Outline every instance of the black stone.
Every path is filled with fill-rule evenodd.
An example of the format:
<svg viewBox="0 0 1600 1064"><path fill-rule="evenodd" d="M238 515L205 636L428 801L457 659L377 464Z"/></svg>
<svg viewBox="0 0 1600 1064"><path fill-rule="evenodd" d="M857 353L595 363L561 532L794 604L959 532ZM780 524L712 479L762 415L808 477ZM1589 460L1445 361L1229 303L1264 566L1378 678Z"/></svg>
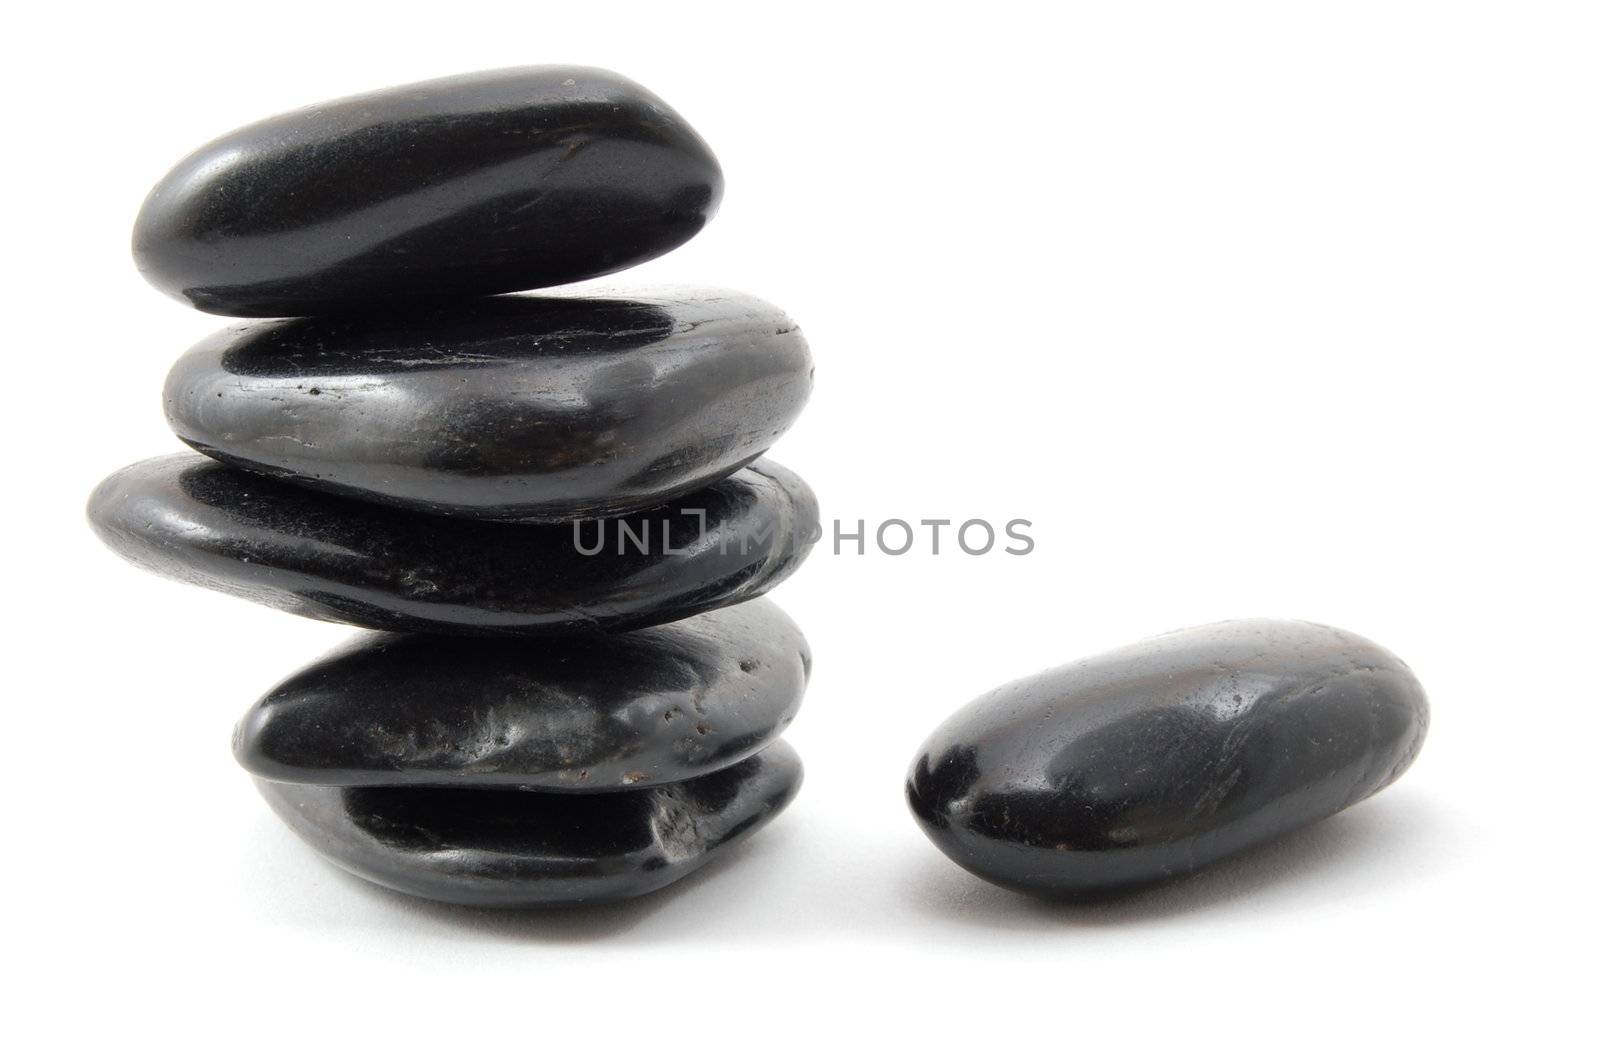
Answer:
<svg viewBox="0 0 1600 1064"><path fill-rule="evenodd" d="M714 290L667 290L618 298L500 297L398 316L306 318L232 327L203 340L177 363L166 381L166 416L180 439L211 457L312 487L401 506L473 518L553 521L636 511L716 481L759 456L793 423L810 392L811 361L798 328L778 309L749 296Z"/></svg>
<svg viewBox="0 0 1600 1064"><path fill-rule="evenodd" d="M725 768L771 744L799 711L811 659L802 633L778 607L760 600L640 631L552 640L474 639L395 634L365 634L283 682L251 708L235 734L235 756L253 774L284 781L336 786L491 786L591 793L676 782Z"/></svg>
<svg viewBox="0 0 1600 1064"><path fill-rule="evenodd" d="M665 786L589 795L535 793L489 788L326 787L258 780L258 786L274 810L300 836L340 868L387 887L438 901L488 907L542 908L621 900L653 892L698 869L726 844L767 824L792 800L803 778L800 760L783 741L716 773Z"/></svg>
<svg viewBox="0 0 1600 1064"><path fill-rule="evenodd" d="M252 124L213 141L178 164L150 193L135 225L133 247L137 264L151 284L203 311L247 317L318 314L356 306L518 291L608 274L662 254L692 238L715 211L722 191L722 174L709 148L678 114L641 86L608 71L575 67L531 67L471 74L397 87L318 105Z"/></svg>
<svg viewBox="0 0 1600 1064"><path fill-rule="evenodd" d="M1428 727L1427 701L1415 677L1399 659L1358 636L1320 625L1289 621L1234 621L1179 631L1009 684L974 701L943 724L922 747L910 771L907 798L922 828L948 857L975 874L1006 887L1041 894L1095 894L1142 886L1185 873L1337 812L1387 786L1413 762Z"/></svg>
<svg viewBox="0 0 1600 1064"><path fill-rule="evenodd" d="M640 514L571 526L491 523L408 512L302 489L188 453L143 461L111 475L92 493L89 520L104 541L131 562L163 574L310 617L382 629L450 634L561 634L646 627L754 598L786 578L808 553L817 532L816 500L801 478L765 458L709 487Z"/></svg>

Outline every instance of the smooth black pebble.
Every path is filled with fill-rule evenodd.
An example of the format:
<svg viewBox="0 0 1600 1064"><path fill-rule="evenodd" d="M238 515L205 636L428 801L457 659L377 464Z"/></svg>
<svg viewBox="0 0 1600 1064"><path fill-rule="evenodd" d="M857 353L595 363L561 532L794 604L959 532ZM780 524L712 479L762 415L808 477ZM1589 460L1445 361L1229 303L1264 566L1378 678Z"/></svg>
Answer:
<svg viewBox="0 0 1600 1064"><path fill-rule="evenodd" d="M224 329L196 345L173 367L164 389L167 418L180 439L211 457L313 488L436 513L483 519L557 521L638 511L719 480L759 456L794 422L810 393L812 364L799 329L781 310L747 295L712 289L664 289L613 297L502 297L387 317L320 317L257 323Z"/></svg>
<svg viewBox="0 0 1600 1064"><path fill-rule="evenodd" d="M800 565L817 535L817 503L807 484L791 472L765 458L708 487L648 511L571 526L491 523L408 512L299 488L188 453L151 459L115 472L98 486L87 504L90 522L104 542L128 561L158 573L313 618L387 630L459 634L566 634L647 627L747 600L767 592Z"/></svg>
<svg viewBox="0 0 1600 1064"><path fill-rule="evenodd" d="M937 729L915 758L907 784L909 803L921 827L944 853L967 870L1003 886L1039 894L1089 895L1143 886L1188 872L1338 812L1387 786L1412 764L1428 727L1428 703L1415 677L1400 659L1357 635L1307 622L1254 620L1227 622L1179 631L1008 684L972 702Z"/></svg>
<svg viewBox="0 0 1600 1064"><path fill-rule="evenodd" d="M151 190L136 222L132 244L137 265L153 286L206 312L249 317L322 314L354 307L511 292L605 275L660 255L692 238L716 210L723 187L721 171L708 146L676 112L638 84L602 69L548 66L482 72L401 86L321 104L254 123L212 141L183 160Z"/></svg>
<svg viewBox="0 0 1600 1064"><path fill-rule="evenodd" d="M247 713L235 735L235 756L253 774L282 781L342 786L488 786L588 793L675 782L726 768L772 743L800 709L811 657L802 633L778 606L759 600L640 631L554 640L476 639L394 634L364 634L282 682Z"/></svg>
<svg viewBox="0 0 1600 1064"><path fill-rule="evenodd" d="M443 902L490 907L543 908L622 900L653 892L698 869L727 844L766 825L793 800L803 778L800 760L788 743L780 741L761 752L710 775L668 785L592 795L554 794L483 788L329 787L256 780L271 807L298 835L335 864L359 876L395 890Z"/></svg>

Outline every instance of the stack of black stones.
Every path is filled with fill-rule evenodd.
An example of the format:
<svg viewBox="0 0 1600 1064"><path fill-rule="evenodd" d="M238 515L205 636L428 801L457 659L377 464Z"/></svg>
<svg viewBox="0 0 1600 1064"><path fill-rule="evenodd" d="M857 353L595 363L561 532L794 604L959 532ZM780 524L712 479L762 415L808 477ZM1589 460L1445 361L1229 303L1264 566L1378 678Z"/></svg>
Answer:
<svg viewBox="0 0 1600 1064"><path fill-rule="evenodd" d="M781 812L801 783L800 760L778 737L799 708L811 664L803 634L761 595L799 566L814 536L817 504L803 480L760 456L795 420L811 389L811 360L797 327L778 309L737 292L681 289L533 296L497 295L599 277L662 254L692 238L717 208L723 179L713 153L679 115L640 86L602 70L542 67L469 75L378 92L271 119L226 135L182 161L152 192L135 227L134 256L151 283L205 312L269 320L229 328L199 343L174 366L164 390L167 419L194 453L153 459L115 473L94 492L89 515L101 538L129 560L158 572L311 617L374 629L285 681L250 710L236 733L236 754L282 819L337 865L392 888L439 900L493 906L563 905L634 897L674 881Z"/></svg>

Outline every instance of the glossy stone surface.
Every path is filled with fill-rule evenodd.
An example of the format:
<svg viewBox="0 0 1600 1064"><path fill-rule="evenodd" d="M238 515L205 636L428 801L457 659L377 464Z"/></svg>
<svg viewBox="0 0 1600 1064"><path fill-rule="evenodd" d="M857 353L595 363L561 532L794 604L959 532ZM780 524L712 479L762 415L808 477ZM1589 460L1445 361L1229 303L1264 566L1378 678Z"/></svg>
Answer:
<svg viewBox="0 0 1600 1064"><path fill-rule="evenodd" d="M552 794L488 788L336 788L258 780L258 786L276 813L298 834L337 866L388 888L435 900L476 906L538 908L622 900L655 891L698 869L726 844L767 824L794 798L802 779L801 761L783 741L716 773L679 783L592 795Z"/></svg>
<svg viewBox="0 0 1600 1064"><path fill-rule="evenodd" d="M778 607L760 600L640 631L552 640L472 639L396 634L365 634L284 681L249 710L235 734L235 753L242 765L257 776L318 785L488 786L585 792L626 789L680 781L727 767L769 745L799 712L811 657L802 633Z"/></svg>
<svg viewBox="0 0 1600 1064"><path fill-rule="evenodd" d="M907 796L921 827L944 853L964 868L1005 887L1042 894L1093 894L1147 885L1194 869L1340 811L1385 787L1411 765L1429 723L1426 699L1415 677L1399 659L1359 636L1307 622L1258 620L1227 622L1175 632L1006 685L974 701L944 723L923 745L910 770Z"/></svg>
<svg viewBox="0 0 1600 1064"><path fill-rule="evenodd" d="M723 178L710 149L683 119L653 94L617 74L591 68L548 66L482 72L396 87L313 106L258 122L220 137L177 164L151 191L136 222L132 246L138 267L155 287L203 311L245 317L321 314L356 306L520 291L608 274L657 256L691 239L717 209Z"/></svg>
<svg viewBox="0 0 1600 1064"><path fill-rule="evenodd" d="M176 364L167 380L164 405L177 436L209 456L312 487L406 507L473 518L551 521L632 512L710 484L759 456L794 422L811 391L811 361L800 331L780 310L752 297L719 290L666 289L614 297L501 297L395 316L292 319L228 328L199 343Z"/></svg>
<svg viewBox="0 0 1600 1064"><path fill-rule="evenodd" d="M88 516L99 537L129 561L155 572L310 617L381 629L449 634L560 634L645 627L744 601L768 591L799 565L816 536L816 500L800 477L765 459L682 499L635 515L574 526L497 524L407 512L305 490L187 453L143 461L111 475L91 495Z"/></svg>

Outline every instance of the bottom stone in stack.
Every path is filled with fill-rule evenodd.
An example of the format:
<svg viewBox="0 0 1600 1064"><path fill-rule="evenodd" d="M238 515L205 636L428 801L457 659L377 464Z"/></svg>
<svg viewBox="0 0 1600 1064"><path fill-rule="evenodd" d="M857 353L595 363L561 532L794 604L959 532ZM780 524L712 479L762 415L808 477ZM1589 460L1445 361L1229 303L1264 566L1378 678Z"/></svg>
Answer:
<svg viewBox="0 0 1600 1064"><path fill-rule="evenodd" d="M341 868L392 889L444 902L491 907L540 908L623 900L655 891L700 868L720 847L769 823L794 798L802 779L801 760L789 744L780 741L759 753L709 775L661 786L594 794L531 792L503 788L429 787L329 787L256 780L270 805L295 832Z"/></svg>
<svg viewBox="0 0 1600 1064"><path fill-rule="evenodd" d="M800 760L778 737L799 711L812 663L804 636L778 606L760 599L631 633L546 639L504 639L368 633L281 682L246 714L235 734L235 755L289 826L333 862L358 875L397 890L445 902L497 907L541 907L612 901L649 893L694 871L725 843L767 824L790 802L801 783Z"/></svg>

